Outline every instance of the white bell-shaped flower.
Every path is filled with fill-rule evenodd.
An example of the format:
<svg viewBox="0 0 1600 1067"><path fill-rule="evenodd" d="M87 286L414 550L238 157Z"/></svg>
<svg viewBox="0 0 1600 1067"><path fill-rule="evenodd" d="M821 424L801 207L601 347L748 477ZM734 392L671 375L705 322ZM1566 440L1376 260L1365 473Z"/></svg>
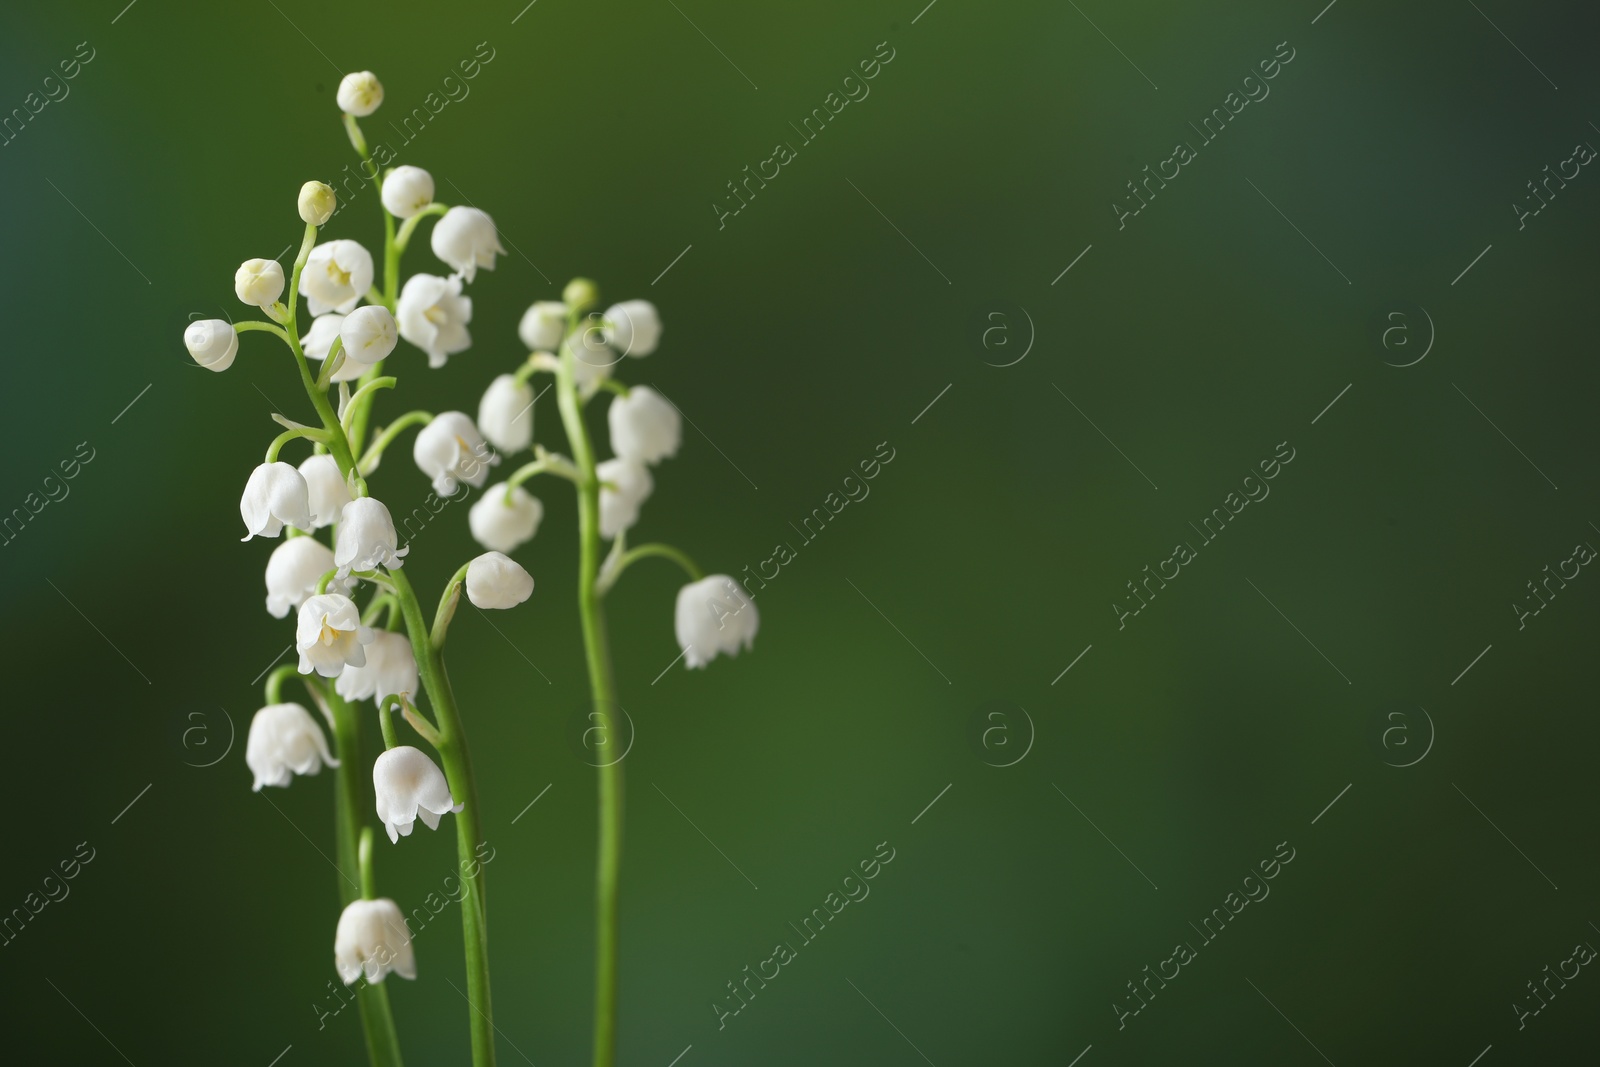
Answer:
<svg viewBox="0 0 1600 1067"><path fill-rule="evenodd" d="M602 538L611 539L637 522L641 505L653 491L653 480L648 470L639 461L619 456L596 465L596 474L602 484L599 496L600 530Z"/></svg>
<svg viewBox="0 0 1600 1067"><path fill-rule="evenodd" d="M533 437L533 405L535 394L531 386L524 382L518 382L513 374L501 374L493 380L480 401L477 424L483 435L501 452L514 454L528 447Z"/></svg>
<svg viewBox="0 0 1600 1067"><path fill-rule="evenodd" d="M340 332L346 357L364 368L380 362L390 354L398 343L397 324L388 309L380 305L367 305L358 308L346 315L340 327Z"/></svg>
<svg viewBox="0 0 1600 1067"><path fill-rule="evenodd" d="M260 791L264 786L287 787L295 774L305 776L318 774L322 766L339 767L339 761L332 756L324 733L308 711L299 703L280 703L263 707L255 713L250 726L245 757L247 765L254 777L252 791Z"/></svg>
<svg viewBox="0 0 1600 1067"><path fill-rule="evenodd" d="M567 305L561 302L539 301L531 305L521 318L518 329L519 337L530 351L553 351L558 348L564 336L568 311Z"/></svg>
<svg viewBox="0 0 1600 1067"><path fill-rule="evenodd" d="M384 699L399 696L412 697L418 692L419 672L409 640L403 634L387 631L376 631L372 642L365 647L366 663L362 666L348 666L335 681L336 692L347 701L375 699L381 711Z"/></svg>
<svg viewBox="0 0 1600 1067"><path fill-rule="evenodd" d="M392 842L411 834L414 822L419 816L429 829L437 829L442 814L460 812L464 806L454 801L444 774L428 756L414 746L397 746L381 754L374 763L373 772L377 815L385 827Z"/></svg>
<svg viewBox="0 0 1600 1067"><path fill-rule="evenodd" d="M677 409L659 393L647 386L632 387L626 396L618 396L611 401L607 414L612 449L618 455L647 465L676 454L681 442L681 418Z"/></svg>
<svg viewBox="0 0 1600 1067"><path fill-rule="evenodd" d="M643 300L630 300L611 306L603 315L605 340L622 355L641 358L652 353L659 344L662 326L657 310L651 302Z"/></svg>
<svg viewBox="0 0 1600 1067"><path fill-rule="evenodd" d="M246 541L255 536L277 537L286 524L301 530L311 530L311 513L306 482L298 470L288 463L276 461L258 465L250 475L240 501L240 514L247 528Z"/></svg>
<svg viewBox="0 0 1600 1067"><path fill-rule="evenodd" d="M320 227L326 224L335 212L337 207L337 198L334 189L325 183L313 180L304 183L297 199L297 205L300 216L307 224Z"/></svg>
<svg viewBox="0 0 1600 1067"><path fill-rule="evenodd" d="M381 104L384 98L383 86L371 71L360 71L344 75L336 91L336 100L341 111L356 117L365 117L373 113Z"/></svg>
<svg viewBox="0 0 1600 1067"><path fill-rule="evenodd" d="M291 609L297 608L316 591L317 585L323 575L335 569L333 553L328 547L311 536L286 538L271 554L265 572L267 610L276 618L285 618Z"/></svg>
<svg viewBox="0 0 1600 1067"><path fill-rule="evenodd" d="M235 276L235 289L237 297L245 304L265 308L272 306L283 292L285 280L281 265L273 260L256 258L245 261L238 269Z"/></svg>
<svg viewBox="0 0 1600 1067"><path fill-rule="evenodd" d="M534 589L534 579L522 566L499 551L491 551L478 556L469 563L465 579L466 591L470 602L481 609L509 609L526 601Z"/></svg>
<svg viewBox="0 0 1600 1067"><path fill-rule="evenodd" d="M340 336L345 316L336 312L328 312L315 317L306 335L301 337L302 351L308 359L320 362L326 360L335 339ZM347 357L341 357L340 365L333 372L330 380L336 382L356 380L368 368L358 361Z"/></svg>
<svg viewBox="0 0 1600 1067"><path fill-rule="evenodd" d="M417 466L432 482L435 492L441 496L453 496L459 481L475 488L483 486L491 466L499 463L500 459L486 443L471 419L462 412L448 411L439 414L419 432L414 441L413 454Z"/></svg>
<svg viewBox="0 0 1600 1067"><path fill-rule="evenodd" d="M480 499L469 510L469 525L473 538L486 548L499 552L509 553L533 538L543 517L542 503L520 486L507 487L505 482L488 488Z"/></svg>
<svg viewBox="0 0 1600 1067"><path fill-rule="evenodd" d="M342 577L353 571L369 571L381 566L398 570L410 546L397 550L397 534L389 509L373 497L357 497L346 504L340 514L334 545L334 560Z"/></svg>
<svg viewBox="0 0 1600 1067"><path fill-rule="evenodd" d="M624 358L605 343L603 328L591 320L586 324L580 324L569 342L574 358L574 377L580 396L587 400L597 392L603 382L611 376L613 368Z"/></svg>
<svg viewBox="0 0 1600 1067"><path fill-rule="evenodd" d="M417 975L411 933L397 904L389 898L357 899L345 907L337 924L334 949L336 967L344 984L351 985L364 975L369 984L382 982L389 972L413 981Z"/></svg>
<svg viewBox="0 0 1600 1067"><path fill-rule="evenodd" d="M364 646L373 640L373 632L361 624L359 609L350 598L342 594L324 593L309 597L300 607L297 623L296 646L299 652L299 674L310 674L313 670L322 677L336 677L348 666L363 666L365 662Z"/></svg>
<svg viewBox="0 0 1600 1067"><path fill-rule="evenodd" d="M472 344L468 325L472 318L472 300L462 294L463 282L458 276L446 278L419 273L406 280L397 302L400 337L428 353L430 367L442 367L450 355L467 349Z"/></svg>
<svg viewBox="0 0 1600 1067"><path fill-rule="evenodd" d="M184 331L184 343L191 356L199 365L215 372L220 372L229 368L235 360L238 344L237 334L231 323L219 318L192 322Z"/></svg>
<svg viewBox="0 0 1600 1067"><path fill-rule="evenodd" d="M434 226L431 236L431 247L438 258L449 265L468 282L473 281L477 268L494 269L496 254L503 255L507 253L500 244L495 226L491 217L480 209L455 205Z"/></svg>
<svg viewBox="0 0 1600 1067"><path fill-rule="evenodd" d="M435 190L434 180L428 171L412 165L402 165L391 170L383 180L380 195L384 207L390 214L402 219L408 219L418 214L433 201Z"/></svg>
<svg viewBox="0 0 1600 1067"><path fill-rule="evenodd" d="M679 646L683 649L686 666L692 668L704 667L720 653L732 656L752 646L759 624L759 617L753 601L738 582L726 575L712 575L681 588L677 597L675 611L675 633Z"/></svg>
<svg viewBox="0 0 1600 1067"><path fill-rule="evenodd" d="M332 455L324 453L311 455L297 467L307 485L312 529L321 529L338 521L341 511L351 498L348 488L336 461Z"/></svg>
<svg viewBox="0 0 1600 1067"><path fill-rule="evenodd" d="M348 314L373 285L374 267L370 253L358 242L346 238L320 243L312 249L301 275L301 291L307 296L310 313L318 316L330 310Z"/></svg>

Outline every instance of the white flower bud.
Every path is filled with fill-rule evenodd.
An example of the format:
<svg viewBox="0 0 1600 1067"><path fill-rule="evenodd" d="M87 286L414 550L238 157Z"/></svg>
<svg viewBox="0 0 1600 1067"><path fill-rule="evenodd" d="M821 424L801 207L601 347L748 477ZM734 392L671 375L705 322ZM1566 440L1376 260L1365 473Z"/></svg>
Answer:
<svg viewBox="0 0 1600 1067"><path fill-rule="evenodd" d="M480 401L477 424L484 437L503 453L514 454L528 447L533 437L533 403L535 395L531 386L526 383L519 383L512 374L501 374L493 380Z"/></svg>
<svg viewBox="0 0 1600 1067"><path fill-rule="evenodd" d="M675 614L675 634L688 668L704 667L719 653L735 656L740 648L751 648L759 625L759 617L753 601L738 582L726 575L712 575L681 588L676 601Z"/></svg>
<svg viewBox="0 0 1600 1067"><path fill-rule="evenodd" d="M521 318L518 329L519 337L530 351L555 351L564 337L567 317L567 306L561 302L539 301L531 305Z"/></svg>
<svg viewBox="0 0 1600 1067"><path fill-rule="evenodd" d="M265 572L267 610L276 618L284 618L292 608L297 608L313 595L322 576L335 568L332 550L314 538L308 536L285 539L271 554ZM331 581L330 590L343 591L343 586Z"/></svg>
<svg viewBox="0 0 1600 1067"><path fill-rule="evenodd" d="M331 755L325 735L307 710L298 703L280 703L266 706L257 711L252 719L247 741L246 762L254 777L252 789L259 792L263 786L288 787L295 773L304 776L317 775L323 766L338 767L340 762Z"/></svg>
<svg viewBox="0 0 1600 1067"><path fill-rule="evenodd" d="M601 462L596 468L596 475L603 484L599 493L600 530L602 538L611 539L637 522L641 505L653 491L653 480L647 469L635 460L620 457Z"/></svg>
<svg viewBox="0 0 1600 1067"><path fill-rule="evenodd" d="M397 324L387 308L379 305L367 305L358 308L346 315L340 327L340 333L346 358L365 368L380 362L390 354L398 343Z"/></svg>
<svg viewBox="0 0 1600 1067"><path fill-rule="evenodd" d="M505 555L496 550L475 557L469 564L465 580L466 592L471 603L481 609L509 609L527 600L534 588L534 580L525 569Z"/></svg>
<svg viewBox="0 0 1600 1067"><path fill-rule="evenodd" d="M235 289L237 297L245 304L265 308L271 307L283 292L285 281L282 266L275 261L257 258L245 261L237 270L235 276Z"/></svg>
<svg viewBox="0 0 1600 1067"><path fill-rule="evenodd" d="M238 344L237 334L231 323L220 319L194 321L184 331L184 342L190 354L199 365L215 372L220 372L229 368L235 360Z"/></svg>
<svg viewBox="0 0 1600 1067"><path fill-rule="evenodd" d="M387 898L354 900L345 907L337 924L334 948L336 967L344 984L351 985L364 975L369 984L382 982L389 972L413 981L417 975L414 952L409 928L396 902Z"/></svg>
<svg viewBox="0 0 1600 1067"><path fill-rule="evenodd" d="M459 812L464 806L454 801L444 774L428 756L413 746L398 746L380 754L373 766L377 816L384 823L392 843L411 834L415 819L419 816L429 829L437 829L442 814Z"/></svg>
<svg viewBox="0 0 1600 1067"><path fill-rule="evenodd" d="M384 208L392 215L401 219L408 219L418 214L433 201L435 190L434 180L429 172L416 166L402 165L391 170L383 180L380 195Z"/></svg>
<svg viewBox="0 0 1600 1067"><path fill-rule="evenodd" d="M469 525L473 538L486 548L508 554L533 538L543 517L542 503L520 486L507 487L505 482L488 488L480 499L469 510Z"/></svg>
<svg viewBox="0 0 1600 1067"><path fill-rule="evenodd" d="M438 414L418 434L414 441L413 456L418 467L431 480L435 492L441 496L453 496L459 480L475 488L483 486L491 467L501 460L485 442L471 419L461 412L450 411Z"/></svg>
<svg viewBox="0 0 1600 1067"><path fill-rule="evenodd" d="M313 670L322 677L336 677L348 666L363 666L365 662L364 645L373 640L373 632L361 624L359 610L350 598L342 594L324 593L309 597L300 607L297 622L296 646L299 652L299 674L310 674Z"/></svg>
<svg viewBox="0 0 1600 1067"><path fill-rule="evenodd" d="M338 106L343 112L358 117L365 117L373 113L384 100L384 88L371 71L347 73L341 80L336 96Z"/></svg>
<svg viewBox="0 0 1600 1067"><path fill-rule="evenodd" d="M284 461L259 464L250 475L240 501L240 513L248 532L243 541L255 536L278 537L286 524L301 530L311 530L311 516L307 484L297 469Z"/></svg>
<svg viewBox="0 0 1600 1067"><path fill-rule="evenodd" d="M450 355L467 349L472 342L467 326L472 317L472 300L462 294L462 279L454 276L447 278L419 273L408 279L402 289L397 303L399 332L403 338L428 354L430 367L443 367Z"/></svg>
<svg viewBox="0 0 1600 1067"><path fill-rule="evenodd" d="M346 504L340 514L334 548L334 559L342 577L352 572L372 570L381 565L390 569L398 569L410 546L396 551L397 535L389 510L375 498L359 497Z"/></svg>
<svg viewBox="0 0 1600 1067"><path fill-rule="evenodd" d="M328 454L314 454L299 465L298 470L307 483L312 529L321 529L338 521L342 510L351 500L348 487L334 457Z"/></svg>
<svg viewBox="0 0 1600 1067"><path fill-rule="evenodd" d="M456 206L450 208L434 226L431 236L431 247L438 258L449 265L468 282L473 281L477 268L494 269L496 254L505 255L505 249L501 247L493 221L487 213L472 207Z"/></svg>
<svg viewBox="0 0 1600 1067"><path fill-rule="evenodd" d="M587 399L595 394L603 382L611 376L612 370L623 358L605 342L603 327L592 321L580 324L569 342L575 361L574 372L575 382L582 397Z"/></svg>
<svg viewBox="0 0 1600 1067"><path fill-rule="evenodd" d="M626 396L618 396L611 401L607 414L612 449L618 455L647 465L676 454L681 442L681 417L676 407L650 387L641 385L631 388Z"/></svg>
<svg viewBox="0 0 1600 1067"><path fill-rule="evenodd" d="M598 286L590 279L578 277L569 281L563 290L562 299L569 307L577 310L581 313L586 312L598 303L600 296Z"/></svg>
<svg viewBox="0 0 1600 1067"><path fill-rule="evenodd" d="M409 640L402 634L386 631L376 631L372 642L365 647L366 663L362 666L349 666L335 680L335 689L339 696L351 702L374 698L382 714L385 699L399 696L412 697L418 692L419 672Z"/></svg>
<svg viewBox="0 0 1600 1067"><path fill-rule="evenodd" d="M373 286L374 268L371 254L361 245L353 240L341 239L318 244L311 251L301 275L301 290L307 297L309 310L315 317L331 310L348 314Z"/></svg>
<svg viewBox="0 0 1600 1067"><path fill-rule="evenodd" d="M336 195L331 186L319 181L308 181L303 185L298 198L298 208L301 219L310 225L321 227L331 218L337 207Z"/></svg>
<svg viewBox="0 0 1600 1067"><path fill-rule="evenodd" d="M641 358L650 355L659 344L662 326L657 310L652 303L642 300L630 300L611 306L604 314L604 333L606 342L623 355Z"/></svg>

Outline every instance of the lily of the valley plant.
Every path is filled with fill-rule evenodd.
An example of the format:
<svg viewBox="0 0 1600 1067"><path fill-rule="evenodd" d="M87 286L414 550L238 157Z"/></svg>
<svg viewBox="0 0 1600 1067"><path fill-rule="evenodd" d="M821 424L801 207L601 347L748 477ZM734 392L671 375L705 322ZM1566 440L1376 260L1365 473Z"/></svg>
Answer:
<svg viewBox="0 0 1600 1067"><path fill-rule="evenodd" d="M576 488L578 525L577 599L593 705L607 725L618 704L602 601L633 562L652 556L674 561L691 579L678 593L673 624L684 663L693 669L752 645L759 619L749 594L728 575L705 576L687 555L667 544L626 544L654 485L650 468L679 450L682 423L675 405L647 386L626 387L612 373L625 359L649 356L661 342L661 319L648 301L627 301L602 310L595 283L575 278L560 297L529 306L517 331L529 354L490 383L476 414L411 410L368 430L379 393L400 388L385 366L403 339L435 369L469 348L473 303L465 288L504 253L492 218L476 208L438 203L432 174L414 165L396 166L386 145L370 153L357 120L381 106L384 88L370 71L345 76L336 95L347 133L377 194L384 222L381 265L358 240L320 236L339 208L336 190L319 181L305 182L297 203L305 234L288 276L276 260L248 259L235 272L235 293L264 319L195 321L185 330L184 343L199 365L220 373L234 364L241 332L264 331L286 345L315 417L306 424L275 414L282 428L246 480L239 506L246 539L280 539L265 564L266 610L293 623L298 661L271 671L245 747L254 789L289 786L295 776L335 769L336 851L343 910L334 926L334 962L341 979L356 990L369 1055L375 1067L401 1064L400 1045L384 982L388 973L415 979L419 967L403 907L377 891L372 816L395 846L421 822L432 831L451 814L460 859L468 1021L474 1067L495 1061L478 791L442 651L461 595L481 610L510 609L532 596L534 578L508 555L535 537L544 506L522 486L539 474L565 479ZM493 466L531 448L533 457L475 501L468 516L471 533L488 551L460 566L445 585L430 621L403 567L410 559L387 508L368 485L388 449L414 428L413 459L441 496L483 487ZM612 1067L617 1017L617 914L623 814L622 766L619 758L598 760L594 1064ZM533 444L534 377L552 375L569 457ZM400 263L420 225L434 218L430 245L449 273L415 273L401 283ZM584 415L588 403L610 393L606 419L612 458L599 460ZM372 700L384 746L366 773L362 743ZM283 695L284 683L296 675L333 738L331 747L316 714ZM290 449L308 450L298 465L282 457ZM396 710L411 730L402 740Z"/></svg>

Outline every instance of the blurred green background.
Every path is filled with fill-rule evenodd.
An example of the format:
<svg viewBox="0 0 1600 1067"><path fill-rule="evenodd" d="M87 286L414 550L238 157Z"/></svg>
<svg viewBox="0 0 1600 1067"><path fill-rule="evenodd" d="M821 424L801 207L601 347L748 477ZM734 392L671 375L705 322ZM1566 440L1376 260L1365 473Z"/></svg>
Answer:
<svg viewBox="0 0 1600 1067"><path fill-rule="evenodd" d="M1586 940L1599 944L1594 656L1600 582L1583 572L1520 631L1513 603L1596 529L1594 248L1600 181L1587 167L1520 231L1513 204L1596 131L1595 11L1587 5L1284 3L596 3L187 5L99 0L6 8L0 110L23 107L61 60L94 56L0 151L7 325L0 505L17 508L85 441L94 459L0 551L11 826L0 854L0 909L17 908L82 841L95 859L0 952L8 1050L15 1062L270 1063L358 1063L364 1054L353 1010L320 1023L336 919L330 774L252 795L241 736L291 627L261 610L268 543L238 543L237 494L284 413L309 414L289 359L253 334L226 375L201 373L180 344L189 317L239 316L232 269L299 239L295 191L353 161L332 97L342 70L376 70L388 97L366 130L439 178L440 198L488 209L513 252L473 284L475 345L436 372L404 344L378 418L413 407L474 411L484 385L519 361L518 316L576 273L662 309L662 349L623 372L672 396L692 422L636 529L733 574L790 542L799 555L758 598L763 624L752 655L669 672L676 573L660 562L634 570L609 602L622 702L634 721L624 862L621 1063L806 1064L1407 1063L1570 1063L1591 1055L1600 980L1581 972L1535 1017L1530 989ZM555 482L539 538L520 553L539 588L516 612L460 615L447 653L482 788L500 1062L586 1063L590 1029L594 772L574 754L574 721L587 699L574 600L574 509ZM388 983L410 1063L467 1059L459 919L451 909L417 935L418 981ZM710 1006L883 841L897 857L857 902L722 1031ZM723 229L712 206L884 41L895 58ZM455 862L449 825L379 849L381 889L409 908L436 888ZM474 548L458 503L418 536L405 566L426 602ZM1283 441L1296 457L1213 544L1189 532ZM1189 131L1285 40L1295 57L1212 145ZM1190 931L1284 841L1296 857L1212 945ZM884 441L895 460L809 545L792 529ZM1120 232L1110 203L1182 139L1199 157ZM1121 631L1112 604L1182 539L1199 557ZM409 144L390 128L482 47L494 58ZM372 482L398 514L427 494L404 444ZM1199 955L1141 1011L1127 988L1188 940ZM370 189L327 232L377 246L381 232ZM549 397L535 408L540 441L564 449ZM419 240L407 271L441 269Z"/></svg>

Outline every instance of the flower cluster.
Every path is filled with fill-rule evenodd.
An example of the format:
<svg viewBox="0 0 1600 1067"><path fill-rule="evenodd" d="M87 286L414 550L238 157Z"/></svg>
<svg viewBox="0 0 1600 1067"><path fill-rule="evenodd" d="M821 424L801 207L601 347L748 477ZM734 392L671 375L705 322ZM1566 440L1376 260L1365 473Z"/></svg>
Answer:
<svg viewBox="0 0 1600 1067"><path fill-rule="evenodd" d="M345 775L359 756L360 703L374 701L385 744L371 767L373 810L393 843L410 834L418 817L432 830L446 813L462 813L472 788L440 651L461 589L481 609L505 609L524 602L534 589L531 575L499 551L489 551L461 567L447 587L432 629L423 628L416 596L401 570L410 548L400 545L391 513L366 482L402 429L420 425L413 451L415 463L441 493L484 483L489 465L478 461L486 447L473 420L461 412L411 412L368 436L368 419L378 391L397 387L398 378L382 372L403 339L436 368L471 345L472 300L464 290L503 253L492 217L478 209L437 203L433 176L417 166L397 166L382 175L368 162L387 219L381 260L357 240L319 234L338 209L335 191L323 181L305 182L295 204L306 234L289 276L277 260L247 259L234 274L234 294L266 319L233 323L218 318L190 324L183 341L198 365L219 373L231 368L239 352L239 333L257 330L278 336L297 365L317 420L307 425L277 416L283 429L245 481L239 504L245 539L277 539L265 567L266 609L276 619L293 618L297 663L271 673L266 704L253 717L245 753L255 791L330 767ZM369 855L340 867L358 866L364 893L345 908L335 934L335 963L344 982L378 982L390 971L412 979L417 972L404 922L394 901L373 896ZM382 104L383 87L369 71L345 76L337 95L353 147L367 156L357 120ZM444 270L399 279L399 262L414 232L427 219L435 219L429 244ZM337 758L321 725L305 705L281 699L281 686L297 673L337 742ZM420 747L399 743L391 716L397 708L449 771ZM298 466L278 457L295 440L312 449ZM349 842L357 840L360 816L352 811ZM420 710L425 696L438 722Z"/></svg>

